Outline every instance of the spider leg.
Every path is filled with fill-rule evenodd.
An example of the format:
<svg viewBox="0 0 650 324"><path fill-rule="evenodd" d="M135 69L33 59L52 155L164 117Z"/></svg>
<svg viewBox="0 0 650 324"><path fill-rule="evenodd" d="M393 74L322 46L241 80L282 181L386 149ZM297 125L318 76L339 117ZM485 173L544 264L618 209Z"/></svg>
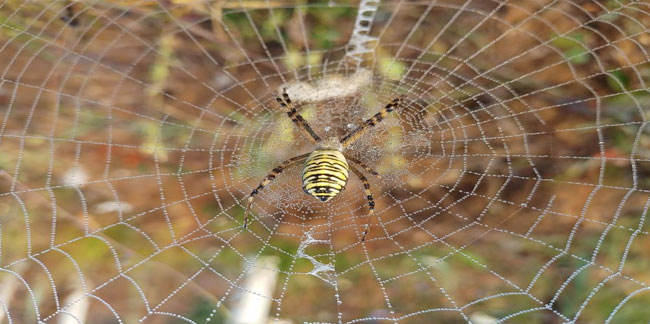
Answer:
<svg viewBox="0 0 650 324"><path fill-rule="evenodd" d="M276 101L286 110L288 116L296 125L299 129L307 138L311 143L315 144L321 141L320 137L316 134L306 121L297 111L289 96L286 91L286 88L283 88L282 97L276 97Z"/></svg>
<svg viewBox="0 0 650 324"><path fill-rule="evenodd" d="M273 169L264 179L258 186L257 188L253 190L248 198L244 219L244 228L246 228L248 224L248 217L250 208L255 195L257 195L261 189L265 187L281 173L287 168L304 159L309 156L309 152L292 158L285 161L281 164Z"/></svg>
<svg viewBox="0 0 650 324"><path fill-rule="evenodd" d="M362 168L367 172L371 174L380 179L381 179L381 176L375 171L373 169L363 162L357 159L347 156L346 155L346 159L358 165Z"/></svg>
<svg viewBox="0 0 650 324"><path fill-rule="evenodd" d="M385 118L387 114L391 112L397 108L400 108L404 100L405 95L401 95L394 99L389 103L382 109L372 117L366 120L361 126L351 133L342 138L341 141L343 148L347 147L354 142L364 134L372 127L379 123Z"/></svg>
<svg viewBox="0 0 650 324"><path fill-rule="evenodd" d="M364 232L361 239L362 243L364 241L369 231L369 227L372 215L374 217L374 209L375 205L374 200L372 193L370 189L370 185L367 179L358 169L351 165L350 168L357 176L362 182L364 187L364 192L368 201L369 208L369 212L366 218L366 222Z"/></svg>

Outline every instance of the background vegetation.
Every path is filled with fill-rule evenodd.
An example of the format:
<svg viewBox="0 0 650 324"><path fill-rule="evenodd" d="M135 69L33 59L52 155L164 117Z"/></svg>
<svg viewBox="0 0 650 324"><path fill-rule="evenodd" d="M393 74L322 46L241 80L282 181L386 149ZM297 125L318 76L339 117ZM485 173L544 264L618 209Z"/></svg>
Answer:
<svg viewBox="0 0 650 324"><path fill-rule="evenodd" d="M650 182L650 141L645 122L650 97L645 83L650 81L650 9L645 3L628 1L443 1L427 9L427 2L383 2L372 28L380 33L375 51L358 66L343 55L357 15L357 3L317 1L28 1L0 1L0 285L25 280L3 300L15 323L53 322L76 290L98 298L86 298L93 323L185 322L174 313L197 322L223 323L242 291L243 274L259 256L278 256L280 273L271 315L292 321L344 322L359 318L405 316L399 323L450 323L508 318L511 323L561 323L560 313L581 323L603 322L625 298L630 298L612 317L616 323L647 323L650 317L647 205ZM258 221L248 230L242 229L243 199L274 165L310 148L274 103L275 91L287 81L317 87L319 80L353 75L361 70L372 71L367 84L351 95L303 104L300 111L319 133L342 134L408 88L409 106L353 148L351 154L378 169L383 179L371 181L378 194L378 214L367 242L358 242L367 204L355 180L332 205L322 206L301 193L297 168L287 172L261 194L254 211ZM315 265L333 265L334 271L315 271ZM306 232L317 240L305 245ZM377 319L363 323L394 322Z"/></svg>

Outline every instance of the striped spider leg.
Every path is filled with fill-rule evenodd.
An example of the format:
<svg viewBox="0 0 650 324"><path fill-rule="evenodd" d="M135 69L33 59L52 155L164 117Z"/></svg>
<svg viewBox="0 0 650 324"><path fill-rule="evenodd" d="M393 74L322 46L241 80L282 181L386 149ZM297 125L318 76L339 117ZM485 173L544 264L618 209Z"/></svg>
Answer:
<svg viewBox="0 0 650 324"><path fill-rule="evenodd" d="M347 160L348 160L358 165L359 166L367 172L380 179L382 179L381 178L380 174L373 170L373 169L363 162L357 159L346 155Z"/></svg>
<svg viewBox="0 0 650 324"><path fill-rule="evenodd" d="M297 111L294 105L286 91L286 88L283 88L282 97L276 97L276 101L280 104L281 107L285 109L289 118L295 123L298 128L303 134L312 144L316 144L322 141L320 138L313 130L306 121Z"/></svg>
<svg viewBox="0 0 650 324"><path fill-rule="evenodd" d="M361 181L363 185L365 194L368 201L369 208L369 212L366 217L365 225L361 240L363 242L368 234L371 217L374 216L374 209L375 205L374 200L372 193L370 189L370 185L366 177L354 166L350 166L350 168Z"/></svg>
<svg viewBox="0 0 650 324"><path fill-rule="evenodd" d="M281 164L273 169L264 179L258 186L257 188L252 191L248 198L247 205L245 212L244 221L244 228L246 228L248 224L248 220L249 210L255 195L257 195L261 189L262 189L267 185L286 169L291 166L303 160L308 157L309 153L307 153L292 158L285 161Z"/></svg>
<svg viewBox="0 0 650 324"><path fill-rule="evenodd" d="M389 103L382 109L372 117L368 119L358 128L352 132L341 139L342 148L346 148L357 140L369 130L374 126L381 122L386 116L389 113L396 109L401 107L405 97L405 95L401 95L394 99Z"/></svg>

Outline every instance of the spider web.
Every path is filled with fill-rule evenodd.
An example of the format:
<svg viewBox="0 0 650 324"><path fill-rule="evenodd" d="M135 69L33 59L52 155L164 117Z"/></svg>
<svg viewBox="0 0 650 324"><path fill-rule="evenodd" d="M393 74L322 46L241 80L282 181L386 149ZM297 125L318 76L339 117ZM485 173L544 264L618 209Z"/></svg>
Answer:
<svg viewBox="0 0 650 324"><path fill-rule="evenodd" d="M648 209L650 205L650 141L646 118L650 97L650 7L644 1L571 1L561 0L479 1L243 1L139 0L21 1L0 1L0 323L539 323L645 323L650 322ZM372 129L344 153L377 169L382 178L368 176L377 206L366 241L360 242L368 209L361 182L352 176L343 193L325 205L301 192L299 166L286 170L255 197L250 228L242 228L245 199L271 169L288 158L314 150L274 101L283 86L320 137L344 136L398 95L406 94L405 106Z"/></svg>

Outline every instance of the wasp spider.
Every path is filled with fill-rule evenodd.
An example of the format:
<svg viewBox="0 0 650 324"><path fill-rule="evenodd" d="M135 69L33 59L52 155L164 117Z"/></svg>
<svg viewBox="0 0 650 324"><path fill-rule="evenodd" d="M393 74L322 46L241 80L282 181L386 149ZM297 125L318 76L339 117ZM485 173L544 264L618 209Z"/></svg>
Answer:
<svg viewBox="0 0 650 324"><path fill-rule="evenodd" d="M362 162L344 154L345 149L367 132L371 128L383 120L389 112L401 107L405 97L401 95L393 100L372 117L367 120L358 128L340 139L333 137L323 140L317 135L301 115L296 110L285 88L281 97L276 97L277 102L286 110L288 116L309 141L317 146L313 152L297 156L287 160L272 170L249 196L245 214L244 227L247 227L249 210L255 195L287 168L301 161L306 160L302 172L302 186L304 191L322 202L326 202L338 195L345 188L350 170L362 181L369 208L364 232L362 236L362 242L368 233L370 219L374 212L374 201L367 178L354 165L350 165L348 161L360 167L370 174L379 177L378 173Z"/></svg>

